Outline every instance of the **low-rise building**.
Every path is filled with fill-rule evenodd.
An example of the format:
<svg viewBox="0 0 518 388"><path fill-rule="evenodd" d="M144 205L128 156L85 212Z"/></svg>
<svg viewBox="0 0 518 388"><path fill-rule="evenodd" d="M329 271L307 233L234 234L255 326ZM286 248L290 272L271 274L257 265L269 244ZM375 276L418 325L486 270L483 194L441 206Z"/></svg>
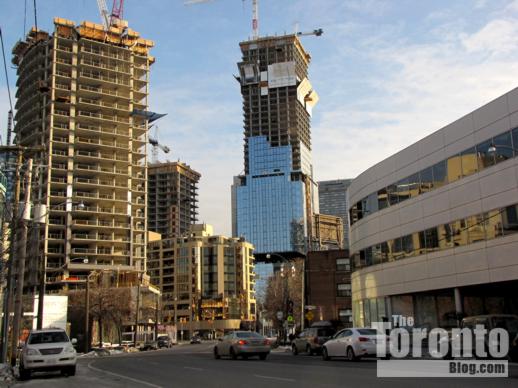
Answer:
<svg viewBox="0 0 518 388"><path fill-rule="evenodd" d="M253 245L240 238L230 238L213 234L212 226L205 224L192 225L191 232L180 238L171 238L154 241L149 243L149 271L152 283L158 286L162 293L162 310L164 322L177 323L181 338L196 332L213 335L218 332L254 326L256 317L255 311L254 266Z"/></svg>
<svg viewBox="0 0 518 388"><path fill-rule="evenodd" d="M328 250L326 251L318 251L308 252L305 265L306 285L306 320L310 323L317 321L331 321L340 326L347 327L352 326L351 277L351 265L349 257L349 252L346 250Z"/></svg>

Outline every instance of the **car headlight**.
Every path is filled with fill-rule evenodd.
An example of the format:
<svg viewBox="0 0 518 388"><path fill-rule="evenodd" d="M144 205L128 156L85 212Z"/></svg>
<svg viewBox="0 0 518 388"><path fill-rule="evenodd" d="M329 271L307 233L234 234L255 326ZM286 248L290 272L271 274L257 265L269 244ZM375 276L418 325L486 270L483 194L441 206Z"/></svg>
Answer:
<svg viewBox="0 0 518 388"><path fill-rule="evenodd" d="M40 354L38 350L36 349L29 348L27 349L26 350L26 355L32 356L34 355L38 355Z"/></svg>
<svg viewBox="0 0 518 388"><path fill-rule="evenodd" d="M74 347L70 345L66 347L65 346L64 353L66 353L70 354L71 353L75 353L75 349L73 348Z"/></svg>

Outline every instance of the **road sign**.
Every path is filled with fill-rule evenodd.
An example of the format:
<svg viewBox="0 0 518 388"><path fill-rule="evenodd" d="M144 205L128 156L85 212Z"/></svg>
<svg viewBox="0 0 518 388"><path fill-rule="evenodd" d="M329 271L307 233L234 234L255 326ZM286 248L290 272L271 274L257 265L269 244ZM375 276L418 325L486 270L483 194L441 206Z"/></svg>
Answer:
<svg viewBox="0 0 518 388"><path fill-rule="evenodd" d="M312 305L306 305L305 308L307 310L316 310L317 308L316 306Z"/></svg>
<svg viewBox="0 0 518 388"><path fill-rule="evenodd" d="M311 321L314 319L314 315L312 311L310 311L305 314L307 315L305 315L308 320Z"/></svg>
<svg viewBox="0 0 518 388"><path fill-rule="evenodd" d="M282 311L277 311L276 316L278 320L282 320L284 315Z"/></svg>

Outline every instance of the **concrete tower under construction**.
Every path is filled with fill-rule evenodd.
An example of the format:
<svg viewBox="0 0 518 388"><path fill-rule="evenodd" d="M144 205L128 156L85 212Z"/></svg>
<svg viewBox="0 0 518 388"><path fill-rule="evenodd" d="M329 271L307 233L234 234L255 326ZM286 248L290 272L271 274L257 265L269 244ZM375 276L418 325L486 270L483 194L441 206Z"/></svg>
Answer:
<svg viewBox="0 0 518 388"><path fill-rule="evenodd" d="M318 212L318 196L313 177L310 122L313 107L319 100L308 79L308 69L310 57L295 34L273 37L266 37L240 43L242 59L238 64L244 115L244 175L236 176L232 188L232 223L234 236L242 236L256 246L256 256L269 253L277 253L283 256L305 254L311 240L313 214Z"/></svg>
<svg viewBox="0 0 518 388"><path fill-rule="evenodd" d="M46 211L39 213L40 220L45 220L30 238L37 243L29 248L28 257L37 257L28 264L32 282L38 271L34 266L45 265L47 288L60 289L82 281L91 270L111 269L132 276L146 269L147 217L147 168L146 146L148 139L148 91L149 71L154 58L148 53L154 42L142 38L123 21L119 25L107 27L88 22L76 26L74 22L55 17L53 33L32 29L24 41L19 41L13 49L13 61L18 71L16 115L16 143L25 146L43 146L43 150L36 154L34 162L39 171L33 182L33 203Z"/></svg>

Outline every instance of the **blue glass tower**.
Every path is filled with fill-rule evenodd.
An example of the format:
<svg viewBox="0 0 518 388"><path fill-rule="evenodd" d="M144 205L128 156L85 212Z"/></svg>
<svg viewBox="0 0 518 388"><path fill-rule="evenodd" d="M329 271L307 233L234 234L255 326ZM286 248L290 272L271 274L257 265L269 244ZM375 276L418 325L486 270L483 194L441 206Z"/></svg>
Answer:
<svg viewBox="0 0 518 388"><path fill-rule="evenodd" d="M255 246L257 279L256 288L259 298L263 282L273 270L273 264L260 264L268 257L291 257L305 255L311 237L313 213L318 212L318 194L314 180L311 154L310 121L313 106L318 102L318 96L309 82L307 73L310 57L294 34L274 37L267 37L240 43L243 59L238 64L240 74L238 78L243 98L244 126L244 174L234 178L232 189L232 224L234 237L243 236Z"/></svg>

